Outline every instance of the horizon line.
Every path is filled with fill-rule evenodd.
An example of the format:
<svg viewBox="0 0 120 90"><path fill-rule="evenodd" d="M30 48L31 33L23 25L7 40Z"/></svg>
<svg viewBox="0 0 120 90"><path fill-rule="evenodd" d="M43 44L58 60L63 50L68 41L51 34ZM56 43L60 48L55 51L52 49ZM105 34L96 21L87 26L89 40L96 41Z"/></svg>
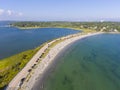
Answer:
<svg viewBox="0 0 120 90"><path fill-rule="evenodd" d="M89 21L83 20L79 21L75 20L74 21L68 20L0 20L0 22L4 21L13 22L120 22L120 20L103 20L105 21L97 20L87 20Z"/></svg>

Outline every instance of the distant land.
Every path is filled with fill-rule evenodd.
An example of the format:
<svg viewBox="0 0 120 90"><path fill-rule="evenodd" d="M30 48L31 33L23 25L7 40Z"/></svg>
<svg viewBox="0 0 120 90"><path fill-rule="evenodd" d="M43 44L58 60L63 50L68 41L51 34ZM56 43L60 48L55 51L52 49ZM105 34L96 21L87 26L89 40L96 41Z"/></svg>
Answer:
<svg viewBox="0 0 120 90"><path fill-rule="evenodd" d="M13 26L21 29L25 29L40 28L50 28L48 27L57 28L70 28L78 30L93 31L97 31L112 32L119 32L120 30L120 22L58 22L60 21L56 22L31 22L27 21L25 22L16 22L11 24L11 26Z"/></svg>

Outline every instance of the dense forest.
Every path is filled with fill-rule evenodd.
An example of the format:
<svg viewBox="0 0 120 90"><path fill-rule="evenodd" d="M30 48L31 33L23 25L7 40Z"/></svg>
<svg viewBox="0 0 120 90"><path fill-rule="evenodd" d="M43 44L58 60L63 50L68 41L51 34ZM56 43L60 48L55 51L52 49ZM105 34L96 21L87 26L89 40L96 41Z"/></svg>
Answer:
<svg viewBox="0 0 120 90"><path fill-rule="evenodd" d="M67 28L82 29L88 29L98 31L114 32L120 31L120 22L16 22L10 25L13 26L20 28L25 28L23 29L28 28L41 28L52 27Z"/></svg>

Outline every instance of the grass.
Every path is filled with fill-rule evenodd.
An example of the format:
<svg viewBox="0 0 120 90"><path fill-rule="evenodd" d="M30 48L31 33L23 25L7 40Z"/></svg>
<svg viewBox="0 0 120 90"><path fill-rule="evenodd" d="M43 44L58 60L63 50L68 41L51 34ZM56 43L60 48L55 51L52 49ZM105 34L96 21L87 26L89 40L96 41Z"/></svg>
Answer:
<svg viewBox="0 0 120 90"><path fill-rule="evenodd" d="M39 47L35 49L29 50L15 55L4 59L2 60L0 60L0 88L2 88L6 86L15 76L29 61L34 55L42 46Z"/></svg>

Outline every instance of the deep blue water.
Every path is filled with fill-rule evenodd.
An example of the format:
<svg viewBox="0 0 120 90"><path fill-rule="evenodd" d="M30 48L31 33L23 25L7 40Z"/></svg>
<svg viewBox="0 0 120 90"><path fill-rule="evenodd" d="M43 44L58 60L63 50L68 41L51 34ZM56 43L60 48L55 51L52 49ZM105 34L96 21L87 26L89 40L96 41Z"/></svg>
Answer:
<svg viewBox="0 0 120 90"><path fill-rule="evenodd" d="M0 59L2 59L18 53L26 50L35 48L47 41L50 40L63 36L75 33L76 33L80 32L75 30L70 29L58 28L47 28L37 29L25 30L21 30L13 27L2 27L6 25L9 23L6 24L6 22L2 23L0 23L0 26L3 26L1 27L0 28Z"/></svg>

